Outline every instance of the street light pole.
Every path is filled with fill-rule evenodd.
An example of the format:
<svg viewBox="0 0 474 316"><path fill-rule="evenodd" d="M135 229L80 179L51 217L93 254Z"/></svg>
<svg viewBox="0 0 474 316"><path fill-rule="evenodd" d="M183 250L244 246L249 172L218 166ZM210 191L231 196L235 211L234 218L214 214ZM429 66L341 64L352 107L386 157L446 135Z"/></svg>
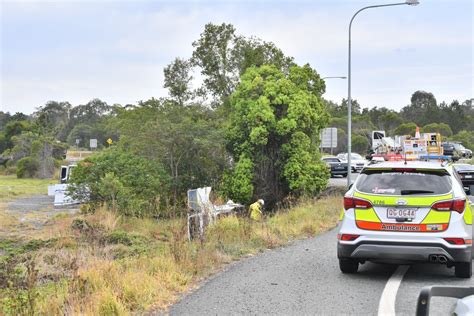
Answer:
<svg viewBox="0 0 474 316"><path fill-rule="evenodd" d="M419 4L418 0L406 0L405 2L388 4L367 6L362 8L355 13L352 17L349 24L349 29L348 52L348 98L347 102L348 108L348 120L347 147L347 153L348 157L347 160L348 165L347 184L347 189L351 184L351 175L352 171L351 166L351 137L352 130L351 121L352 117L351 108L351 31L352 23L355 17L362 11L367 9L383 7L404 5L408 5L415 6Z"/></svg>

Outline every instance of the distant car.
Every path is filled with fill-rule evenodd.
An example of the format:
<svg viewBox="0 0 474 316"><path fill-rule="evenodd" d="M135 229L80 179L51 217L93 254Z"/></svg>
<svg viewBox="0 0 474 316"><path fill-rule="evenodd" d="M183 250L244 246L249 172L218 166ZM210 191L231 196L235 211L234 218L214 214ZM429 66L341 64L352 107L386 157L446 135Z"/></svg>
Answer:
<svg viewBox="0 0 474 316"><path fill-rule="evenodd" d="M465 148L462 144L458 143L452 143L454 147L455 151L458 155L459 157L464 158L468 158L468 159L472 158L472 151L469 149Z"/></svg>
<svg viewBox="0 0 474 316"><path fill-rule="evenodd" d="M466 164L454 164L453 166L461 181L465 190L466 194L470 195L474 195L474 165Z"/></svg>
<svg viewBox="0 0 474 316"><path fill-rule="evenodd" d="M361 171L368 163L369 162L360 155L361 154L356 153L352 153L351 156L351 165L352 171L356 172L357 171ZM348 162L348 154L346 153L341 153L336 156L343 162Z"/></svg>
<svg viewBox="0 0 474 316"><path fill-rule="evenodd" d="M336 175L341 175L342 177L346 177L348 173L348 167L347 163L341 161L339 158L335 157L323 157L321 160L325 162L329 165L331 174L331 178L332 177Z"/></svg>
<svg viewBox="0 0 474 316"><path fill-rule="evenodd" d="M443 150L443 154L446 156L454 156L455 152L455 148L453 143L444 143L442 144Z"/></svg>

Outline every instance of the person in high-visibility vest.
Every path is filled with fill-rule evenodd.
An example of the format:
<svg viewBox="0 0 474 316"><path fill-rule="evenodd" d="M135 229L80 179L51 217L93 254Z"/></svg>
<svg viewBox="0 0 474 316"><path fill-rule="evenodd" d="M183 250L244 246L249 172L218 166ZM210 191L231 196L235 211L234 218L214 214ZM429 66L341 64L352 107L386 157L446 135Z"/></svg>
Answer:
<svg viewBox="0 0 474 316"><path fill-rule="evenodd" d="M254 203L250 205L249 210L250 208L250 218L255 221L261 221L262 219L262 211L264 204L264 200L262 199L260 199Z"/></svg>

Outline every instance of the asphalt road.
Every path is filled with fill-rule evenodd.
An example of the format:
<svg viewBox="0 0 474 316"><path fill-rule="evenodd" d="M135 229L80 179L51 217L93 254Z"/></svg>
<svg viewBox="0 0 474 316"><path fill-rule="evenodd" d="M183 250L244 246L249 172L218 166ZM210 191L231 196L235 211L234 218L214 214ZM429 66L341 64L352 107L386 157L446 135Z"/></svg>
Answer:
<svg viewBox="0 0 474 316"><path fill-rule="evenodd" d="M331 177L329 180L329 186L343 187L347 186L347 177L335 176L336 177ZM353 184L357 178L359 174L360 173L352 173L351 176L351 181Z"/></svg>
<svg viewBox="0 0 474 316"><path fill-rule="evenodd" d="M170 309L171 315L215 315L254 314L291 315L312 314L335 315L347 314L354 315L376 315L382 293L388 280L398 266L368 263L361 266L358 273L354 275L344 275L339 271L336 250L336 229L317 237L297 242L288 247L266 252L258 256L246 259L230 266L225 272L219 274L207 281L198 289L185 297ZM441 265L427 264L411 265L404 277L397 294L395 308L397 315L415 315L417 296L424 285L465 285L474 286L474 279L459 279L454 277L454 270ZM432 315L446 315L450 310L455 300L446 298L433 298L431 307Z"/></svg>
<svg viewBox="0 0 474 316"><path fill-rule="evenodd" d="M229 266L225 272L220 273L206 281L195 291L185 296L169 310L171 315L262 315L266 314L277 315L302 315L311 314L334 315L377 315L383 291L399 266L368 263L361 265L357 274L351 275L342 274L339 270L336 249L336 239L337 229L333 230L314 238L298 241L287 247L265 252L257 256L245 259ZM409 267L401 280L400 285L393 298L396 315L414 315L419 292L424 286L433 285L474 286L474 279L459 279L454 276L454 268L432 264L416 264ZM431 302L431 315L450 315L455 299L435 297ZM346 178L330 178L330 186L346 186ZM354 174L353 181L357 178L358 174ZM474 197L470 198L474 204Z"/></svg>

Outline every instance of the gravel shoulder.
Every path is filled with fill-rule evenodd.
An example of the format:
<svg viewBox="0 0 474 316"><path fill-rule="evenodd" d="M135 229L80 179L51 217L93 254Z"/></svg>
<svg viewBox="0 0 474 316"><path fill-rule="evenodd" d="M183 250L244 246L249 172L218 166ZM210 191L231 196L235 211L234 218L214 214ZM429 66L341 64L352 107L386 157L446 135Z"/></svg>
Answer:
<svg viewBox="0 0 474 316"><path fill-rule="evenodd" d="M11 219L10 225L0 225L0 236L11 238L28 235L30 232L42 230L47 225L51 219L61 214L74 214L79 210L77 208L54 208L53 204L54 198L44 194L41 195L37 195L19 198L7 203L0 210L4 215Z"/></svg>

